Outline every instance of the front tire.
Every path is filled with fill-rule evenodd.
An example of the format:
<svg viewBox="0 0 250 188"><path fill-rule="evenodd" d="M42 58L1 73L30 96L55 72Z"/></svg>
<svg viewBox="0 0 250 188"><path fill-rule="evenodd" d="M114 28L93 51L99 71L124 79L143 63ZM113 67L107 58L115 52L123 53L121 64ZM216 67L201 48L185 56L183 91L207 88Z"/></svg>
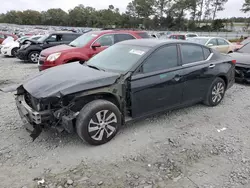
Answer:
<svg viewBox="0 0 250 188"><path fill-rule="evenodd" d="M117 106L110 102L105 100L95 100L85 105L78 115L76 122L76 131L80 138L85 141L92 145L100 145L104 144L108 142L113 138L114 138L117 133L118 132L121 125L121 114Z"/></svg>
<svg viewBox="0 0 250 188"><path fill-rule="evenodd" d="M32 63L38 63L40 53L37 51L33 51L29 53L31 54L28 55L28 61Z"/></svg>
<svg viewBox="0 0 250 188"><path fill-rule="evenodd" d="M13 48L11 51L11 55L15 57L16 57L16 56L18 49L19 48Z"/></svg>
<svg viewBox="0 0 250 188"><path fill-rule="evenodd" d="M220 104L224 97L226 89L226 85L224 80L221 78L217 77L212 83L209 89L205 99L204 103L209 106L218 106L216 105Z"/></svg>

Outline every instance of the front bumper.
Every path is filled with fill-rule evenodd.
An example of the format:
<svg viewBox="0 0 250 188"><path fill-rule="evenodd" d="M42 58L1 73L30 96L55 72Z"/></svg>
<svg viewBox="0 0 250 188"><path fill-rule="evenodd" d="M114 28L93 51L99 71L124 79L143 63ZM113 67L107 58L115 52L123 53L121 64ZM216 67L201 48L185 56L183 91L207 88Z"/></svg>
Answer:
<svg viewBox="0 0 250 188"><path fill-rule="evenodd" d="M31 133L31 137L34 139L38 137L40 134L42 130L42 124L49 120L51 116L51 112L50 110L39 112L36 111L31 108L26 102L24 98L24 95L20 95L16 97L16 103L19 114L22 120L27 131Z"/></svg>
<svg viewBox="0 0 250 188"><path fill-rule="evenodd" d="M9 48L2 47L1 50L1 54L7 56L12 56L11 51Z"/></svg>
<svg viewBox="0 0 250 188"><path fill-rule="evenodd" d="M20 49L20 50L17 51L16 57L21 60L28 60L28 55L26 51Z"/></svg>

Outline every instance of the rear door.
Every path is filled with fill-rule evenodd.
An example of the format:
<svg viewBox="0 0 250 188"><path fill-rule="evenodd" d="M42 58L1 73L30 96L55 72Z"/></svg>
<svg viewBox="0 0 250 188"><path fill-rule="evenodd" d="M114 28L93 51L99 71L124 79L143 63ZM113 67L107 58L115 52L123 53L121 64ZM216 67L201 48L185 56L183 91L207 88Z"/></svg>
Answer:
<svg viewBox="0 0 250 188"><path fill-rule="evenodd" d="M221 38L219 38L217 39L218 43L218 47L220 52L222 53L226 53L227 54L229 52L230 48L230 44L225 40Z"/></svg>
<svg viewBox="0 0 250 188"><path fill-rule="evenodd" d="M182 59L183 75L184 86L183 89L183 95L182 102L186 104L186 103L190 103L200 101L203 99L213 79L213 74L212 73L216 65L212 63L208 60L211 58L212 54L210 49L199 45L191 44L181 44L180 47Z"/></svg>
<svg viewBox="0 0 250 188"><path fill-rule="evenodd" d="M63 34L62 37L62 43L67 44L68 44L80 36L81 35L77 35L75 34L70 33L68 34Z"/></svg>
<svg viewBox="0 0 250 188"><path fill-rule="evenodd" d="M138 117L166 109L169 109L174 107L180 105L182 94L182 82L181 78L182 72L181 67L179 63L179 57L177 47L176 45L168 45L159 48L150 55L144 62L137 73L131 77L131 93L132 117Z"/></svg>
<svg viewBox="0 0 250 188"><path fill-rule="evenodd" d="M115 43L114 34L106 34L104 35L103 35L100 37L94 42L93 43L90 48L91 48L90 53L90 55L91 57L99 53L107 48L111 46ZM98 43L102 46L101 47L93 48L92 45L96 43Z"/></svg>

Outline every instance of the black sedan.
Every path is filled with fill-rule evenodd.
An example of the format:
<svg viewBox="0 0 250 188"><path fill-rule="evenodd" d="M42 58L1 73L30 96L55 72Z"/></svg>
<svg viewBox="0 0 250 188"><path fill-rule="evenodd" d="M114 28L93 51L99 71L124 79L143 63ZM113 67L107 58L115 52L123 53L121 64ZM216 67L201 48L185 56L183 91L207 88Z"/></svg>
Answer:
<svg viewBox="0 0 250 188"><path fill-rule="evenodd" d="M230 54L235 60L236 58L236 65L235 69L236 75L236 81L250 83L250 42L243 46L243 47L239 49L235 52Z"/></svg>
<svg viewBox="0 0 250 188"><path fill-rule="evenodd" d="M104 144L112 139L117 133L121 125L129 121L133 120L163 111L179 108L201 102L209 106L216 106L221 102L227 89L231 87L234 83L235 67L234 61L228 55L222 55L217 52L202 45L175 40L140 39L121 42L96 55L85 64L77 62L56 67L40 73L22 85L18 87L17 91L16 102L19 112L25 124L26 129L31 132L31 136L35 139L43 129L44 126L54 127L71 133L76 131L80 138L91 144L96 145Z"/></svg>

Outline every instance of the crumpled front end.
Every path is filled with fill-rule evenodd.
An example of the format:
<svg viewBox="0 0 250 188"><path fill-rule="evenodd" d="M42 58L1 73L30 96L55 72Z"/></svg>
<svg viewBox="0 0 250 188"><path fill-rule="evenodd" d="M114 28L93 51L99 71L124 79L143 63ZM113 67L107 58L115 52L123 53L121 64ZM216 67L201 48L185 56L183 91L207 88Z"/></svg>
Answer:
<svg viewBox="0 0 250 188"><path fill-rule="evenodd" d="M53 127L61 131L65 130L69 132L73 132L73 121L76 117L74 112L70 111L69 106L58 106L60 103L57 102L61 99L50 98L43 100L39 100L35 98L30 94L21 86L17 90L16 101L17 109L27 131L31 133L30 136L35 140L40 134L45 127Z"/></svg>
<svg viewBox="0 0 250 188"><path fill-rule="evenodd" d="M236 81L241 82L243 82L250 83L250 66L236 66L235 71L235 75Z"/></svg>

